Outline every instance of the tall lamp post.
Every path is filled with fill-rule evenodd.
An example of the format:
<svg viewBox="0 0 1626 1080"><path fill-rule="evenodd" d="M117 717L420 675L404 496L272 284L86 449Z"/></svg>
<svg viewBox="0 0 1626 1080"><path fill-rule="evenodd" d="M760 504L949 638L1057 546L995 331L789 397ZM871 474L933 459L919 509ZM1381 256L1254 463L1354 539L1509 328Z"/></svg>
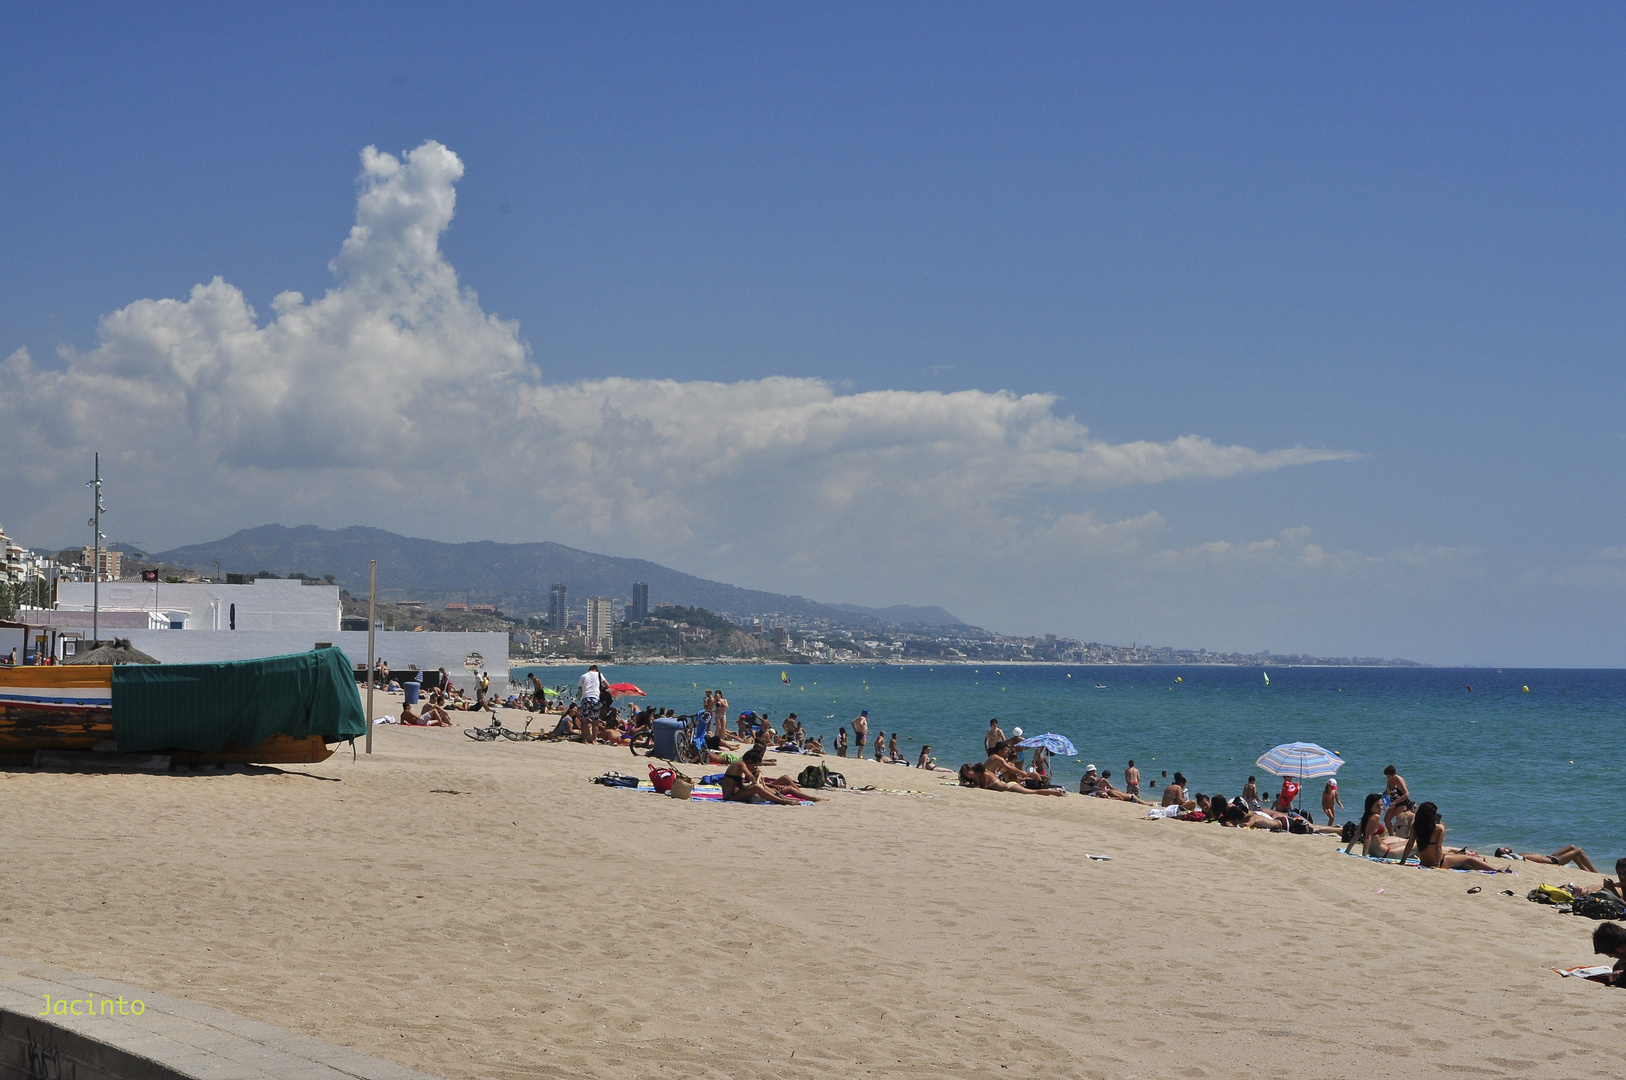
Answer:
<svg viewBox="0 0 1626 1080"><path fill-rule="evenodd" d="M86 485L92 487L94 492L94 509L93 516L87 523L93 529L93 551L91 568L93 580L93 648L99 639L99 616L100 540L106 538L100 533L99 524L100 515L105 511L102 501L102 480L99 473L99 451L94 454L94 479Z"/></svg>

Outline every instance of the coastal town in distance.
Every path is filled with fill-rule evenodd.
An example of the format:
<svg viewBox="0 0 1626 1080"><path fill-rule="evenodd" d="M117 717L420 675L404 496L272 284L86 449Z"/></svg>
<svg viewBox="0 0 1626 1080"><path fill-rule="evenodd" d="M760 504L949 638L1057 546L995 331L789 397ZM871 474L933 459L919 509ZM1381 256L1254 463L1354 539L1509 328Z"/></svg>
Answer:
<svg viewBox="0 0 1626 1080"><path fill-rule="evenodd" d="M796 610L772 610L773 595L734 590L734 595L767 600L746 611L712 610L697 604L663 601L647 581L628 581L622 594L578 596L569 582L551 582L546 593L476 581L474 589L458 589L427 581L418 595L397 586L384 588L375 607L378 631L505 632L512 663L592 659L628 663L694 662L800 664L875 662L941 664L997 662L1011 664L1419 667L1413 660L1370 657L1322 657L1299 653L1216 651L1139 644L1107 644L1055 635L1011 636L969 625L938 607L865 610L799 602ZM214 559L184 565L119 544L99 551L103 580L150 580L181 585L223 578L237 582L289 578L317 585L340 585L344 631L367 628L367 590L352 587L356 574L258 568L222 571ZM9 618L19 606L44 600L56 581L89 580L90 548L53 551L28 549L0 533L6 552L6 594L0 597L0 617ZM311 557L332 559L336 569L345 570L344 555L317 546ZM603 573L594 574L603 592ZM386 533L394 542L412 542Z"/></svg>

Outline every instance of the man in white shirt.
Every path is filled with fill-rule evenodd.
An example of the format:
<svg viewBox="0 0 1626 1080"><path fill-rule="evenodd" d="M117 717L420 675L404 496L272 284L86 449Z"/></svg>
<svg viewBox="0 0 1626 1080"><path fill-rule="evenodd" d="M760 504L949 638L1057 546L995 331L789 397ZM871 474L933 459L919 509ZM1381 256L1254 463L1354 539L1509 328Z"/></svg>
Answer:
<svg viewBox="0 0 1626 1080"><path fill-rule="evenodd" d="M580 742L592 744L597 741L601 693L606 684L595 663L579 678L580 714Z"/></svg>

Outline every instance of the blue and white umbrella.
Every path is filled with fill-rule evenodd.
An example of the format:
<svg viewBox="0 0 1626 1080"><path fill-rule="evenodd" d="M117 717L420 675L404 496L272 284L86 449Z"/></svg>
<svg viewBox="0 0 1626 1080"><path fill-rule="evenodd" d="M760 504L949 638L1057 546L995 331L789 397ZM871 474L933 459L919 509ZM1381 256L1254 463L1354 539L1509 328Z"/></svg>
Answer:
<svg viewBox="0 0 1626 1080"><path fill-rule="evenodd" d="M1052 754L1064 757L1076 756L1077 752L1073 743L1064 736L1052 733L1045 733L1020 740L1017 745L1022 748L1044 748Z"/></svg>
<svg viewBox="0 0 1626 1080"><path fill-rule="evenodd" d="M1257 760L1257 766L1277 776L1305 779L1335 775L1345 762L1335 754L1316 744L1296 742L1277 746L1268 751Z"/></svg>

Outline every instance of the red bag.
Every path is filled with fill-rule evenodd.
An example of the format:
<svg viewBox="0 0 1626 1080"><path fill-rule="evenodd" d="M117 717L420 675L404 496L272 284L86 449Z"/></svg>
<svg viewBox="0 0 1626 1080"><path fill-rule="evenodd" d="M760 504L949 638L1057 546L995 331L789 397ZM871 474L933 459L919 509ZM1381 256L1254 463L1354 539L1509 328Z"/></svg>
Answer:
<svg viewBox="0 0 1626 1080"><path fill-rule="evenodd" d="M656 767L652 765L649 769L651 781L656 791L660 793L669 793L673 785L676 775L675 771L669 768Z"/></svg>

